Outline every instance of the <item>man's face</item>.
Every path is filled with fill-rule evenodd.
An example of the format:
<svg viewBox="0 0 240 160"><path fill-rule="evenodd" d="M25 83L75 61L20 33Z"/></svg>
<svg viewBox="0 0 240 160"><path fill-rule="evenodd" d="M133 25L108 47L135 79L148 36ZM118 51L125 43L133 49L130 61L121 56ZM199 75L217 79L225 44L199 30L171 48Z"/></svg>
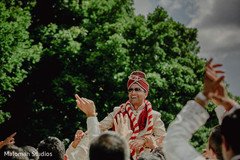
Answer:
<svg viewBox="0 0 240 160"><path fill-rule="evenodd" d="M144 101L147 96L148 93L143 90L139 85L135 83L135 84L132 85L129 89L129 100L133 105L134 107L138 107L143 104Z"/></svg>

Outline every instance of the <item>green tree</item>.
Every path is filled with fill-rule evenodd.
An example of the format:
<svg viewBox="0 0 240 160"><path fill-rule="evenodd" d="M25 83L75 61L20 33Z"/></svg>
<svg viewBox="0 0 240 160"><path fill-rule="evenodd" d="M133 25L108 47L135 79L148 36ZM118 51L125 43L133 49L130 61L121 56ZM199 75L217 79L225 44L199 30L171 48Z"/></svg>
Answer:
<svg viewBox="0 0 240 160"><path fill-rule="evenodd" d="M27 30L31 22L30 12L18 6L15 6L14 2L9 3L2 1L0 3L0 108L7 100L11 95L11 93L15 91L15 87L24 80L27 76L32 67L32 64L34 64L40 60L41 49L41 45L32 45L32 41L29 37L29 33ZM10 112L4 112L0 109L0 124L4 122L6 118L10 117Z"/></svg>
<svg viewBox="0 0 240 160"><path fill-rule="evenodd" d="M74 93L78 93L82 97L92 99L96 104L99 120L103 119L115 107L128 100L126 87L128 75L135 70L140 70L146 73L150 84L150 90L148 98L151 102L154 109L162 113L162 119L167 127L188 100L192 99L202 89L202 79L206 60L196 57L199 50L196 29L188 28L168 17L167 13L163 8L159 7L145 18L141 15L134 15L133 0L52 0L38 0L35 7L31 9L32 21L29 29L30 37L36 44L41 43L43 47L41 61L35 65L33 70L12 96L7 105L13 106L20 105L25 112L25 117L12 119L15 129L20 130L20 137L27 136L27 139L20 139L19 143L35 144L45 137L50 135L65 139L73 139L75 131L80 128L86 130L86 118L75 105ZM193 138L193 144L200 149L204 147L210 128L217 124L216 117L212 117L207 125L200 130ZM212 115L214 108L212 104L208 109ZM19 112L15 108L13 112ZM17 129L15 124L19 124Z"/></svg>

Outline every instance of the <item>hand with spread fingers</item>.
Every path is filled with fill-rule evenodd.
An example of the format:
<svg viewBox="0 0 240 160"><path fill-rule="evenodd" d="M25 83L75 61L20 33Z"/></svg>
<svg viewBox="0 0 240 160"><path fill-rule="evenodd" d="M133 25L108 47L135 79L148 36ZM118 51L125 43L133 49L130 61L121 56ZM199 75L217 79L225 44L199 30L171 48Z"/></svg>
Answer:
<svg viewBox="0 0 240 160"><path fill-rule="evenodd" d="M75 96L77 105L79 108L80 109L88 116L86 117L96 117L97 115L94 102L91 100L84 98L80 98L76 93Z"/></svg>
<svg viewBox="0 0 240 160"><path fill-rule="evenodd" d="M74 142L73 140L72 147L74 148L78 147L77 146L81 141L81 140L85 135L85 133L81 130L77 130L76 134L75 135Z"/></svg>
<svg viewBox="0 0 240 160"><path fill-rule="evenodd" d="M210 97L215 105L220 105L224 106L226 110L232 109L231 108L235 102L234 100L233 100L229 97L225 87L222 81L225 77L226 76L222 76L220 77L216 74L220 73L224 73L224 71L219 70L215 70L216 66L217 67L223 66L221 64L211 65L212 59L210 59L206 66L206 76L205 80L210 79L207 81L212 81L210 86L205 87L203 87L207 89L204 90L208 90L207 88L211 88L209 89L208 94L209 92L208 97L209 99ZM208 84L210 83L205 83Z"/></svg>
<svg viewBox="0 0 240 160"><path fill-rule="evenodd" d="M133 133L131 132L133 131L128 129L127 117L128 119L127 114L125 114L124 118L122 113L121 113L117 115L117 119L118 120L114 119L115 132L119 134L125 138L126 139L128 135L128 134Z"/></svg>
<svg viewBox="0 0 240 160"><path fill-rule="evenodd" d="M4 146L10 144L14 144L15 142L13 137L16 135L16 132L14 133L8 137L3 141L0 142L0 149Z"/></svg>
<svg viewBox="0 0 240 160"><path fill-rule="evenodd" d="M223 64L213 64L213 65L211 64L213 60L212 57L208 62L205 67L204 86L203 90L203 94L209 99L209 93L213 93L216 92L217 87L222 81L225 77L224 75L223 75L219 77L217 74L221 73L225 73L225 72L221 70L218 70L215 68L223 66L221 65Z"/></svg>
<svg viewBox="0 0 240 160"><path fill-rule="evenodd" d="M203 107L205 107L207 105L207 101L210 99L209 94L211 93L215 93L217 89L217 87L222 81L225 77L224 75L223 75L219 77L217 74L222 73L224 73L225 72L221 70L217 70L216 68L222 66L222 64L211 64L213 59L211 58L208 62L205 67L204 84L203 92L202 92L203 94L206 98L206 101L201 100L203 99L196 98L195 101L201 105Z"/></svg>

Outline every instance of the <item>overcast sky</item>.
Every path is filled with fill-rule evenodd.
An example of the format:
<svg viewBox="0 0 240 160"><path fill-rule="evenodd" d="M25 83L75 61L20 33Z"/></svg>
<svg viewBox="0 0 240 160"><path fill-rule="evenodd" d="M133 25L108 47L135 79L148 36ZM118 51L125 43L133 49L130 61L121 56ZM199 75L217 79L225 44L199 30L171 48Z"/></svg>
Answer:
<svg viewBox="0 0 240 160"><path fill-rule="evenodd" d="M146 16L148 13L152 13L158 5L164 8L168 13L169 17L172 17L174 20L183 24L187 27L196 28L198 29L198 38L201 49L198 55L199 57L203 57L208 59L213 56L214 60L213 63L223 63L223 67L220 68L225 71L226 78L226 82L230 85L228 89L234 96L240 96L240 0L134 0L134 6L136 14L141 14Z"/></svg>

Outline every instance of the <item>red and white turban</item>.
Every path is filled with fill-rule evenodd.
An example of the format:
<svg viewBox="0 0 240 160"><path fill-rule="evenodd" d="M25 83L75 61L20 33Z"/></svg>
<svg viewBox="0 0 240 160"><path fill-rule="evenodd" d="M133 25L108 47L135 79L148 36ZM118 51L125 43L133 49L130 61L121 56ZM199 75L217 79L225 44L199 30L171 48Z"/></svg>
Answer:
<svg viewBox="0 0 240 160"><path fill-rule="evenodd" d="M132 85L136 83L137 84L147 92L149 91L149 84L147 82L144 78L146 77L145 73L144 73L140 71L135 71L130 74L129 79L127 85L127 89L129 89Z"/></svg>

